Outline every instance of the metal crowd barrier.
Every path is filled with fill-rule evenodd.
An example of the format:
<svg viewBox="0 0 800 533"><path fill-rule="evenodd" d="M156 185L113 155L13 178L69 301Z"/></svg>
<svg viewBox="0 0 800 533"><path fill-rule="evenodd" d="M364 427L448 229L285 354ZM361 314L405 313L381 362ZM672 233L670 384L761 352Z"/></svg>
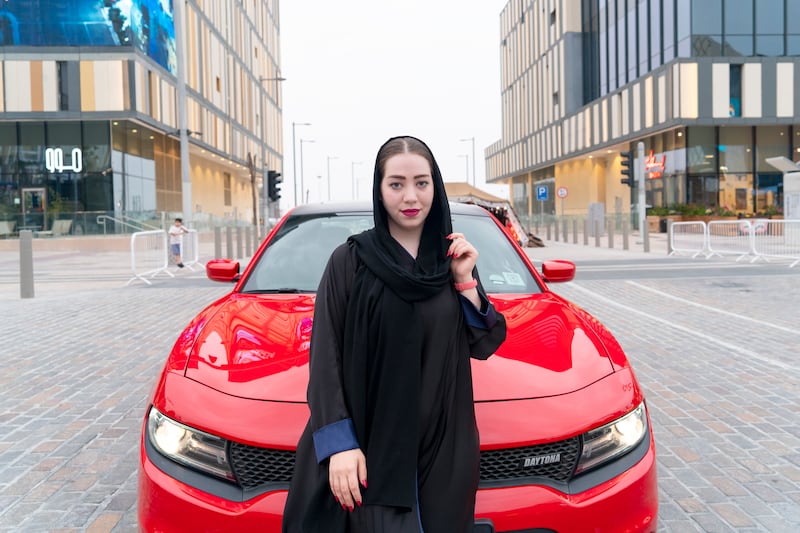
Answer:
<svg viewBox="0 0 800 533"><path fill-rule="evenodd" d="M754 235L750 228L750 221L746 220L728 221L708 221L707 231L708 236L706 248L706 257L716 256L733 255L738 255L736 260L739 261L749 256L755 256L754 241Z"/></svg>
<svg viewBox="0 0 800 533"><path fill-rule="evenodd" d="M763 220L760 226L754 223L751 233L754 239L754 253L759 257L792 260L790 268L800 263L800 220Z"/></svg>
<svg viewBox="0 0 800 533"><path fill-rule="evenodd" d="M790 268L800 264L800 220L775 220L761 219L747 220L717 221L672 222L669 227L670 255L688 253L695 257L699 255L709 258L713 256L737 255L737 262L749 256L751 262L762 260L779 259L792 261Z"/></svg>
<svg viewBox="0 0 800 533"><path fill-rule="evenodd" d="M174 278L172 273L167 270L169 258L168 236L164 230L154 230L150 231L135 232L131 236L131 264L133 276L125 285L129 285L134 281L138 279L150 285L152 283L146 278L152 278L162 272Z"/></svg>
<svg viewBox="0 0 800 533"><path fill-rule="evenodd" d="M204 267L199 259L199 233L194 229L190 229L188 234L183 236L181 252L181 256L184 266L190 270L195 271L196 268L203 269Z"/></svg>
<svg viewBox="0 0 800 533"><path fill-rule="evenodd" d="M669 233L668 237L669 247L669 255L680 254L690 254L693 258L699 255L707 256L707 228L705 223L701 221L692 221L690 222L672 222L669 226Z"/></svg>

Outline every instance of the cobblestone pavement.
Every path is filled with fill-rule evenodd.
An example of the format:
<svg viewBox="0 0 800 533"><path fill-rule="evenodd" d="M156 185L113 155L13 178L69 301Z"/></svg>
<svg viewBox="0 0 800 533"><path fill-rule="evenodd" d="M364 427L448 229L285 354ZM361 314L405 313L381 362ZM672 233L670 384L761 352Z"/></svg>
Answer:
<svg viewBox="0 0 800 533"><path fill-rule="evenodd" d="M231 288L205 280L203 271L176 271L176 278L157 277L151 287L139 282L125 285L130 277L124 253L71 254L54 252L36 257L36 298L20 300L16 278L8 271L18 266L12 253L0 253L0 307L2 344L0 362L0 532L136 532L136 482L140 429L147 396L178 333L198 311ZM625 349L646 392L657 443L660 495L660 532L800 532L800 373L798 369L800 268L779 275L727 277L597 279L552 285L552 289L588 310L608 326ZM603 251L562 244L530 251L533 258L618 259L621 269L634 252Z"/></svg>

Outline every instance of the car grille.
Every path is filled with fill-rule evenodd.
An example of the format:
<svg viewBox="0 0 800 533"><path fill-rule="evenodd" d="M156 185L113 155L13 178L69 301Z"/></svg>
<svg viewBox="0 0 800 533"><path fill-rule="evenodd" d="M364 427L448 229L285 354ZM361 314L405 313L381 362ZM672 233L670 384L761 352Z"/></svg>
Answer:
<svg viewBox="0 0 800 533"><path fill-rule="evenodd" d="M576 467L580 451L580 440L578 436L570 439L547 444L515 448L481 451L480 472L480 482L499 482L531 477L542 477L563 482L569 480Z"/></svg>
<svg viewBox="0 0 800 533"><path fill-rule="evenodd" d="M502 482L531 477L541 477L563 482L570 479L576 466L580 451L579 437L548 444L515 448L481 451L480 482ZM291 451L262 448L231 442L229 451L231 464L239 485L246 489L251 489L267 483L290 483L295 461L295 453Z"/></svg>
<svg viewBox="0 0 800 533"><path fill-rule="evenodd" d="M261 448L234 442L230 442L229 456L233 471L240 486L246 489L254 488L266 483L290 482L295 462L295 452L291 451Z"/></svg>

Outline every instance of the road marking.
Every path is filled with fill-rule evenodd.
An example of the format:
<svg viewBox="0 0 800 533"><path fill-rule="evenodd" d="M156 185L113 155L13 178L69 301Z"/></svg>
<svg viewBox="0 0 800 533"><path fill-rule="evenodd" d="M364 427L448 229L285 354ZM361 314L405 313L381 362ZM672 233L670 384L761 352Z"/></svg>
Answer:
<svg viewBox="0 0 800 533"><path fill-rule="evenodd" d="M717 344L728 349L762 362L776 366L784 370L796 371L795 367L777 360L765 357L760 354L692 329L674 323L670 321L617 302L576 284L573 281L570 286L596 299L611 305L642 316L654 321Z"/></svg>
<svg viewBox="0 0 800 533"><path fill-rule="evenodd" d="M707 310L742 320L747 321L764 326L769 327L793 334L800 335L800 330L789 328L735 313L723 310L710 306L675 296L657 289L651 288L634 281L627 281L625 282L643 290L651 292L660 296Z"/></svg>

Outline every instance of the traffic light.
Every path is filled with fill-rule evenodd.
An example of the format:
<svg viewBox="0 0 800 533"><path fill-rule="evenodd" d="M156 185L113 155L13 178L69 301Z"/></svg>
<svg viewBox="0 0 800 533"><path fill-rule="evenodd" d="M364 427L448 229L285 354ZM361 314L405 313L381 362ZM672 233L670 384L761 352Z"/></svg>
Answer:
<svg viewBox="0 0 800 533"><path fill-rule="evenodd" d="M273 170L268 170L268 196L270 200L276 202L281 198L280 191L280 186L282 179L280 178L281 174Z"/></svg>
<svg viewBox="0 0 800 533"><path fill-rule="evenodd" d="M620 153L621 159L620 166L621 164L621 174L625 177L620 180L621 183L630 187L634 187L635 179L633 174L632 159L632 151L625 151Z"/></svg>

